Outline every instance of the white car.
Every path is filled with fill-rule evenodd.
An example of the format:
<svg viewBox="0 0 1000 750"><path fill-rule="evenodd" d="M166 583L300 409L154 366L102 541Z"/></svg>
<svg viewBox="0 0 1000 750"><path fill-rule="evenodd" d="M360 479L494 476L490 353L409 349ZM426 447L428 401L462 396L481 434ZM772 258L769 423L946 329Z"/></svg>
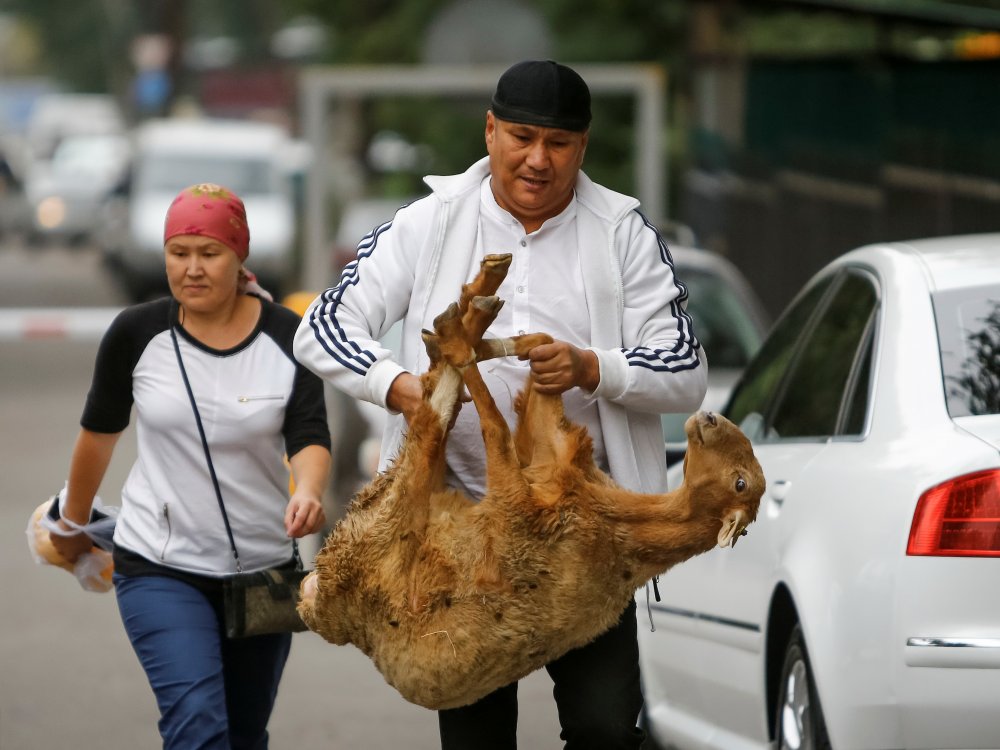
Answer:
<svg viewBox="0 0 1000 750"><path fill-rule="evenodd" d="M727 750L833 748L837 750L1000 748L1000 559L1000 233L867 246L836 259L810 280L782 315L734 390L725 413L749 435L768 482L757 519L734 550L714 550L675 567L658 581L659 602L649 585L648 608L653 631L645 622L646 592L637 592L646 726L659 743L673 747ZM683 467L671 468L671 487L679 484Z"/></svg>

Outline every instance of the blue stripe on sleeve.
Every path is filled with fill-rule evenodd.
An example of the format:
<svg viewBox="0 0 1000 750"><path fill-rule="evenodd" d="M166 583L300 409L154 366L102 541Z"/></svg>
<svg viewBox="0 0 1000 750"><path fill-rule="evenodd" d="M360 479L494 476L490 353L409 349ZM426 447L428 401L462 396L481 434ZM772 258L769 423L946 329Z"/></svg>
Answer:
<svg viewBox="0 0 1000 750"><path fill-rule="evenodd" d="M630 349L622 349L629 366L643 367L655 371L677 372L695 368L701 363L698 354L699 344L694 334L692 320L682 305L688 298L688 290L674 273L673 278L678 294L670 305L671 314L676 322L679 335L678 340L669 348L652 349L648 347L638 347ZM660 260L674 271L674 263L667 244L653 224L640 212L636 210L646 227L655 234L660 255Z"/></svg>
<svg viewBox="0 0 1000 750"><path fill-rule="evenodd" d="M360 375L364 376L375 361L375 356L371 351L360 348L355 341L351 340L337 321L337 310L347 289L357 284L360 277L359 269L363 261L369 257L374 251L380 236L392 226L392 219L376 227L359 241L357 257L346 265L336 286L324 292L321 296L321 303L314 308L309 317L309 323L318 342L329 355L342 366Z"/></svg>

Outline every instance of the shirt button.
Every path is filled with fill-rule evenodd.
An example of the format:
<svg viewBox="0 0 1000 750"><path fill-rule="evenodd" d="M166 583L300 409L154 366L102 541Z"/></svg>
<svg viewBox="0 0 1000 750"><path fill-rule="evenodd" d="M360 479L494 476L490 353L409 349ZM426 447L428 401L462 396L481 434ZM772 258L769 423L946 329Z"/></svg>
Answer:
<svg viewBox="0 0 1000 750"><path fill-rule="evenodd" d="M518 286L517 288L517 292L519 293L523 293L524 291L524 286Z"/></svg>
<svg viewBox="0 0 1000 750"><path fill-rule="evenodd" d="M527 243L526 240L521 240L520 242L520 246L522 247L526 247Z"/></svg>
<svg viewBox="0 0 1000 750"><path fill-rule="evenodd" d="M525 331L522 329L523 330L519 330L518 333L520 335L525 335Z"/></svg>

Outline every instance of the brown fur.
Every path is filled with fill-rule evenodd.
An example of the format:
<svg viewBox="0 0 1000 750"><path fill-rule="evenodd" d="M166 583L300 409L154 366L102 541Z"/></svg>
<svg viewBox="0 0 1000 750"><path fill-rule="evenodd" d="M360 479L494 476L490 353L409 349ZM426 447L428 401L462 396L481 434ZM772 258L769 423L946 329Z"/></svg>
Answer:
<svg viewBox="0 0 1000 750"><path fill-rule="evenodd" d="M619 487L593 464L591 441L584 428L566 421L560 397L537 394L529 380L516 402L519 424L513 437L487 391L475 362L524 351L552 339L543 333L483 342L482 335L502 305L493 295L505 275L511 256L488 256L476 281L465 287L460 301L435 320L435 332L423 334L433 366L422 377L425 404L412 420L397 462L360 492L317 556L315 573L304 582L300 611L308 626L333 644L355 643L407 700L436 710L468 704L595 638L617 621L638 586L676 564L729 539L723 527L738 535L756 515L765 480L747 439L730 421L700 411L686 422L689 444L683 487L663 495L639 494ZM449 425L463 381L472 396L480 418L487 454L487 495L478 505L444 486L444 449Z"/></svg>

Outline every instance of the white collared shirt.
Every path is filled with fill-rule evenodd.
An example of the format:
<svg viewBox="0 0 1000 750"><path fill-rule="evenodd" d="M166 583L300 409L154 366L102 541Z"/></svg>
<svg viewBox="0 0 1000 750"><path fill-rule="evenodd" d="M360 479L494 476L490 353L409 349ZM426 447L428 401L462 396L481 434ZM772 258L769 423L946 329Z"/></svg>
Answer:
<svg viewBox="0 0 1000 750"><path fill-rule="evenodd" d="M479 229L477 237L476 262L470 270L469 281L477 274L481 257L490 254L512 253L513 258L506 277L497 293L505 303L485 337L505 337L534 332L544 332L581 348L590 347L591 314L585 299L583 277L578 249L575 196L561 213L547 221L536 231L526 234L520 222L496 203L488 177L481 183ZM448 484L477 499L485 494L485 451L475 407L468 402L461 410L449 438L447 448ZM481 364L480 371L499 409L513 430L517 424L512 401L522 388L529 369L529 363L513 357L490 360ZM571 421L586 427L594 443L594 460L605 471L607 463L596 402L584 390L573 388L563 394L565 413Z"/></svg>

